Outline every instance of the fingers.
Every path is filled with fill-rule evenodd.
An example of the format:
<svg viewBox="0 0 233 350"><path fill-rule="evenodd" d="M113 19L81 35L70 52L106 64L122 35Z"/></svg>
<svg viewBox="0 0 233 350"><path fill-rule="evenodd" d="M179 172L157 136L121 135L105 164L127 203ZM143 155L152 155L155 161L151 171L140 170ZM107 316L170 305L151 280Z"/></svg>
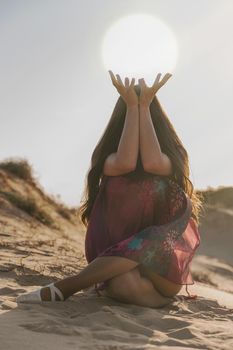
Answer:
<svg viewBox="0 0 233 350"><path fill-rule="evenodd" d="M123 85L124 85L119 74L116 74L117 79L120 84Z"/></svg>
<svg viewBox="0 0 233 350"><path fill-rule="evenodd" d="M172 75L173 74L168 73L167 72L163 78L160 83L161 85L161 86L165 84Z"/></svg>
<svg viewBox="0 0 233 350"><path fill-rule="evenodd" d="M115 77L112 71L111 70L107 71L109 72L113 85L117 87L118 83L118 82Z"/></svg>
<svg viewBox="0 0 233 350"><path fill-rule="evenodd" d="M132 78L130 85L129 83L129 79L127 76L125 79L125 87L128 88L132 88L134 86L135 82L135 78Z"/></svg>
<svg viewBox="0 0 233 350"><path fill-rule="evenodd" d="M116 79L112 71L110 70L108 70L109 73L113 84L115 87L119 87L121 85L127 87L125 88L130 88L134 86L135 82L135 78L132 78L131 82L130 84L129 79L127 76L125 79L125 84L123 84L123 82L119 74L116 74Z"/></svg>
<svg viewBox="0 0 233 350"><path fill-rule="evenodd" d="M111 70L107 71L109 72L112 82L115 87L119 87L119 85L125 86L127 88L134 86L135 82L135 78L132 78L131 84L130 82L129 84L129 79L127 76L125 79L125 84L123 84L122 80L119 74L116 74L117 80L115 77L112 71ZM158 73L156 77L152 86L151 87L155 89L162 86L171 78L172 74L168 73L165 74L165 75L160 82L160 79L162 74L160 73ZM141 87L147 87L144 78L140 78L139 80L138 78L138 82Z"/></svg>
<svg viewBox="0 0 233 350"><path fill-rule="evenodd" d="M144 78L140 78L139 80L138 78L139 85L142 87L146 87L147 86L145 82Z"/></svg>
<svg viewBox="0 0 233 350"><path fill-rule="evenodd" d="M125 87L128 88L129 88L129 78L127 76L125 79Z"/></svg>
<svg viewBox="0 0 233 350"><path fill-rule="evenodd" d="M131 83L129 83L129 79L127 76L125 79L125 87L128 88L132 88L133 87L135 82L135 78L132 78Z"/></svg>
<svg viewBox="0 0 233 350"><path fill-rule="evenodd" d="M152 88L157 89L164 85L167 81L172 75L173 74L167 73L166 73L164 77L163 77L161 81L159 81L162 74L160 73L158 74L157 75L157 76L152 86Z"/></svg>
<svg viewBox="0 0 233 350"><path fill-rule="evenodd" d="M152 86L153 87L157 86L159 82L161 75L161 73L158 73L156 78L155 79L155 80Z"/></svg>
<svg viewBox="0 0 233 350"><path fill-rule="evenodd" d="M135 82L135 78L132 78L131 85L130 83L130 88L134 86Z"/></svg>

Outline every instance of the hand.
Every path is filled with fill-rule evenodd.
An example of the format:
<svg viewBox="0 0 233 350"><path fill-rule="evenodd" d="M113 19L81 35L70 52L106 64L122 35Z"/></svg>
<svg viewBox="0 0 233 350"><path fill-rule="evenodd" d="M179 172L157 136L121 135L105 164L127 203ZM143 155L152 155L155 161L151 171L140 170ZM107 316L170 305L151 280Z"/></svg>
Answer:
<svg viewBox="0 0 233 350"><path fill-rule="evenodd" d="M134 88L135 78L132 78L131 84L130 82L129 84L129 79L127 76L125 79L125 86L123 83L119 75L117 74L116 73L117 80L115 77L112 71L111 70L107 71L109 72L113 85L114 85L121 96L127 105L128 106L138 106L139 101L138 98L138 97Z"/></svg>
<svg viewBox="0 0 233 350"><path fill-rule="evenodd" d="M161 73L159 73L156 78L152 86L150 87L147 86L144 80L144 78L138 79L139 84L141 89L140 92L139 100L139 104L145 106L150 106L151 103L156 93L167 81L172 75L173 74L168 73L164 76L162 80L160 82L159 80L161 76Z"/></svg>

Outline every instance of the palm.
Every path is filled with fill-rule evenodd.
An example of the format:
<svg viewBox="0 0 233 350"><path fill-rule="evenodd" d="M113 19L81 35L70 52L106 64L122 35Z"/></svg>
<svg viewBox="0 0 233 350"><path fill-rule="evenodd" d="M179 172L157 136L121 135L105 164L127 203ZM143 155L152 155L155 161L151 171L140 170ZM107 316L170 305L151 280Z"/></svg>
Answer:
<svg viewBox="0 0 233 350"><path fill-rule="evenodd" d="M138 81L141 89L140 94L139 101L140 105L145 104L145 105L149 105L157 92L167 81L172 75L169 73L165 74L165 75L160 82L161 73L159 73L156 78L152 86L150 87L146 85L144 78L139 79Z"/></svg>

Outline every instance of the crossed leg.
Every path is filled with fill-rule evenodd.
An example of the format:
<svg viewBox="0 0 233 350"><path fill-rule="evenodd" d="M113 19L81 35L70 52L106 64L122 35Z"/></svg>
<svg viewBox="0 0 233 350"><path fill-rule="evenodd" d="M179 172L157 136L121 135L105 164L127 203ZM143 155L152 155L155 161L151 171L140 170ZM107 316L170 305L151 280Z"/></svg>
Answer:
<svg viewBox="0 0 233 350"><path fill-rule="evenodd" d="M98 257L95 259L76 275L65 278L54 283L55 286L60 289L66 300L71 295L81 290L89 287L95 284L109 279L111 280L110 287L108 291L111 296L119 300L129 303L134 303L143 306L160 307L172 301L172 299L161 295L154 287L151 281L146 277L141 276L140 273L137 262L127 258L116 256L107 256L103 257ZM45 287L41 289L41 298L45 301L51 299L49 287Z"/></svg>

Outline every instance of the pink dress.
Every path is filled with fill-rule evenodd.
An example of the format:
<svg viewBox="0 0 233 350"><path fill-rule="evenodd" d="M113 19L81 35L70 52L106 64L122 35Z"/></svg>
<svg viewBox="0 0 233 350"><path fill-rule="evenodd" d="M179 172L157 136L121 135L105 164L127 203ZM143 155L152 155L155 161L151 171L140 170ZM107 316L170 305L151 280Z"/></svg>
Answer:
<svg viewBox="0 0 233 350"><path fill-rule="evenodd" d="M191 216L192 210L192 201L178 184L167 176L156 175L145 172L144 176L139 180L133 180L124 175L116 176L109 176L103 175L98 193L91 212L85 239L85 253L88 264L97 257L104 256L120 256L131 259L167 279L181 285L186 284L186 290L188 294L187 285L194 283L190 270L190 263L196 250L200 243L200 236L195 222ZM108 280L95 285L96 293L107 286Z"/></svg>

